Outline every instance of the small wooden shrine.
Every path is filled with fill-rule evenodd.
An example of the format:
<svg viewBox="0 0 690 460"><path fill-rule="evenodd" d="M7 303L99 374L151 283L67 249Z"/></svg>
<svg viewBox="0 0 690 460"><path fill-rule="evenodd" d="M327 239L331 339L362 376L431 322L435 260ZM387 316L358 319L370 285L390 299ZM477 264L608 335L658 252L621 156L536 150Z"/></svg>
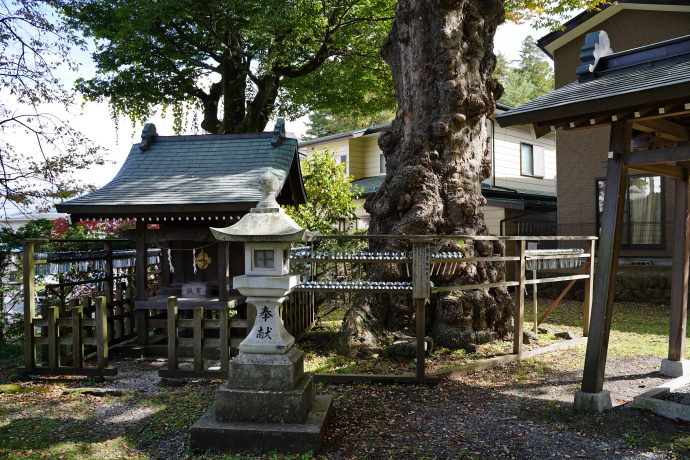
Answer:
<svg viewBox="0 0 690 460"><path fill-rule="evenodd" d="M244 252L242 243L216 241L208 227L225 227L237 221L261 200L261 195L256 186L258 178L268 170L278 178L279 186L276 198L278 203L299 205L307 203L298 158L297 139L286 136L284 120L279 118L272 132L214 135L159 136L153 123L145 125L140 143L134 144L123 166L112 181L98 190L55 206L60 212L69 213L72 222L90 219L106 220L119 219L135 219L137 228L128 236L137 243L136 287L146 286L147 279L145 251L150 245L161 248L160 275L162 279L161 297L147 299L146 289L137 289L136 309L166 309L165 296L174 295L180 297L180 308L184 309L185 299L192 301L193 306L214 309L230 301L233 277L244 273Z"/></svg>
<svg viewBox="0 0 690 460"><path fill-rule="evenodd" d="M578 409L601 411L611 406L610 397L603 387L617 269L629 169L675 179L675 204L669 349L668 358L661 362L661 372L672 376L689 375L690 367L684 357L687 313L690 243L689 163L690 159L690 35L631 50L615 53L609 47L609 39L604 31L587 34L581 55L582 63L576 72L578 80L499 116L497 120L501 126L524 124L531 125L535 134L540 136L556 129L577 130L610 125L610 130L603 213L594 286L590 331L581 390L576 396L575 405ZM576 181L579 177L575 174L571 177L558 177L562 181Z"/></svg>

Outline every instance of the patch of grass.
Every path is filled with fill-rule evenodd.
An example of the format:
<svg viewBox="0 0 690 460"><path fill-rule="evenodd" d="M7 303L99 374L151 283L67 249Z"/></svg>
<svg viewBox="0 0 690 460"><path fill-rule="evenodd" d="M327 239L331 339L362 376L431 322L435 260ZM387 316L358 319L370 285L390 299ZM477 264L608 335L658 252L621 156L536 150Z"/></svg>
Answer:
<svg viewBox="0 0 690 460"><path fill-rule="evenodd" d="M1 345L0 346L0 384L5 383L9 383L11 378L16 374L15 370L23 363L23 344L15 343L6 343Z"/></svg>

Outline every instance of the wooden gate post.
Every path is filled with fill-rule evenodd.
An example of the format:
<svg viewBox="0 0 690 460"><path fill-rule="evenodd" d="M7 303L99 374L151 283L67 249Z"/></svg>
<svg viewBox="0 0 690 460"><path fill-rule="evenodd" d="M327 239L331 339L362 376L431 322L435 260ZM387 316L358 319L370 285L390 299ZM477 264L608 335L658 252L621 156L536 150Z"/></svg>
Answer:
<svg viewBox="0 0 690 460"><path fill-rule="evenodd" d="M611 406L610 397L607 393L602 393L608 347L620 243L624 207L628 184L628 168L625 162L625 153L629 150L631 126L624 121L615 121L611 127L610 148L606 178L604 207L602 217L597 276L594 283L594 296L581 391L576 394L575 408L590 411L602 411ZM593 399L595 394L601 394L601 399Z"/></svg>
<svg viewBox="0 0 690 460"><path fill-rule="evenodd" d="M675 377L679 377L687 373L688 369L683 369L684 352L686 339L686 332L688 293L690 238L690 205L688 195L688 170L684 169L684 178L675 180L676 191L675 196L674 232L672 270L669 347L668 359L662 361L661 370L662 374Z"/></svg>

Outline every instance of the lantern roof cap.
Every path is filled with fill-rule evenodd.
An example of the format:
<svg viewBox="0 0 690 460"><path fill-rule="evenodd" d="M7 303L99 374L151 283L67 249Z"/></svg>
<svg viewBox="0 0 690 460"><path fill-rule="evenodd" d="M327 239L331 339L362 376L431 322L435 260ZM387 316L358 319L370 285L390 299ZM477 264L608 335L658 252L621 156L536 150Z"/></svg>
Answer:
<svg viewBox="0 0 690 460"><path fill-rule="evenodd" d="M235 241L254 242L258 241L269 242L292 242L307 241L316 236L316 232L309 232L300 226L280 207L275 198L279 185L279 179L268 169L257 181L257 187L262 194L262 198L258 205L235 224L222 229L210 228L216 240L225 241Z"/></svg>

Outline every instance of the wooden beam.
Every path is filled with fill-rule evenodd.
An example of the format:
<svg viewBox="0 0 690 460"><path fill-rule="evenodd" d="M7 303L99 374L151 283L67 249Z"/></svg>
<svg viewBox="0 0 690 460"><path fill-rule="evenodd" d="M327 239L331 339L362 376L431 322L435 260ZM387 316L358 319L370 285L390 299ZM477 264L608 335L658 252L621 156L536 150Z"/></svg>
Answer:
<svg viewBox="0 0 690 460"><path fill-rule="evenodd" d="M673 257L671 295L669 344L668 359L674 361L680 361L684 359L684 354L686 335L689 269L688 263L690 258L690 205L688 197L688 179L687 175L683 178L675 181L676 188L675 199Z"/></svg>
<svg viewBox="0 0 690 460"><path fill-rule="evenodd" d="M604 205L602 220L597 274L595 278L592 312L581 390L585 393L597 393L602 392L608 347L616 277L624 207L628 181L628 170L625 159L626 153L629 149L632 126L623 120L612 123L609 151L614 153L609 156L607 172Z"/></svg>
<svg viewBox="0 0 690 460"><path fill-rule="evenodd" d="M551 127L549 126L541 126L535 123L534 122L531 126L531 130L533 135L536 139L538 139L550 133L551 131Z"/></svg>
<svg viewBox="0 0 690 460"><path fill-rule="evenodd" d="M683 161L690 161L690 145L685 145L674 147L661 149L629 152L626 156L626 166L633 168L638 165L645 165Z"/></svg>
<svg viewBox="0 0 690 460"><path fill-rule="evenodd" d="M676 179L683 179L686 175L687 170L681 167L665 164L656 164L652 165L642 165L629 168L639 171L668 177Z"/></svg>
<svg viewBox="0 0 690 460"><path fill-rule="evenodd" d="M633 129L648 133L652 133L656 132L665 138L674 141L689 141L688 129L681 125L662 118L658 118L656 119L649 119L637 121L633 123Z"/></svg>

